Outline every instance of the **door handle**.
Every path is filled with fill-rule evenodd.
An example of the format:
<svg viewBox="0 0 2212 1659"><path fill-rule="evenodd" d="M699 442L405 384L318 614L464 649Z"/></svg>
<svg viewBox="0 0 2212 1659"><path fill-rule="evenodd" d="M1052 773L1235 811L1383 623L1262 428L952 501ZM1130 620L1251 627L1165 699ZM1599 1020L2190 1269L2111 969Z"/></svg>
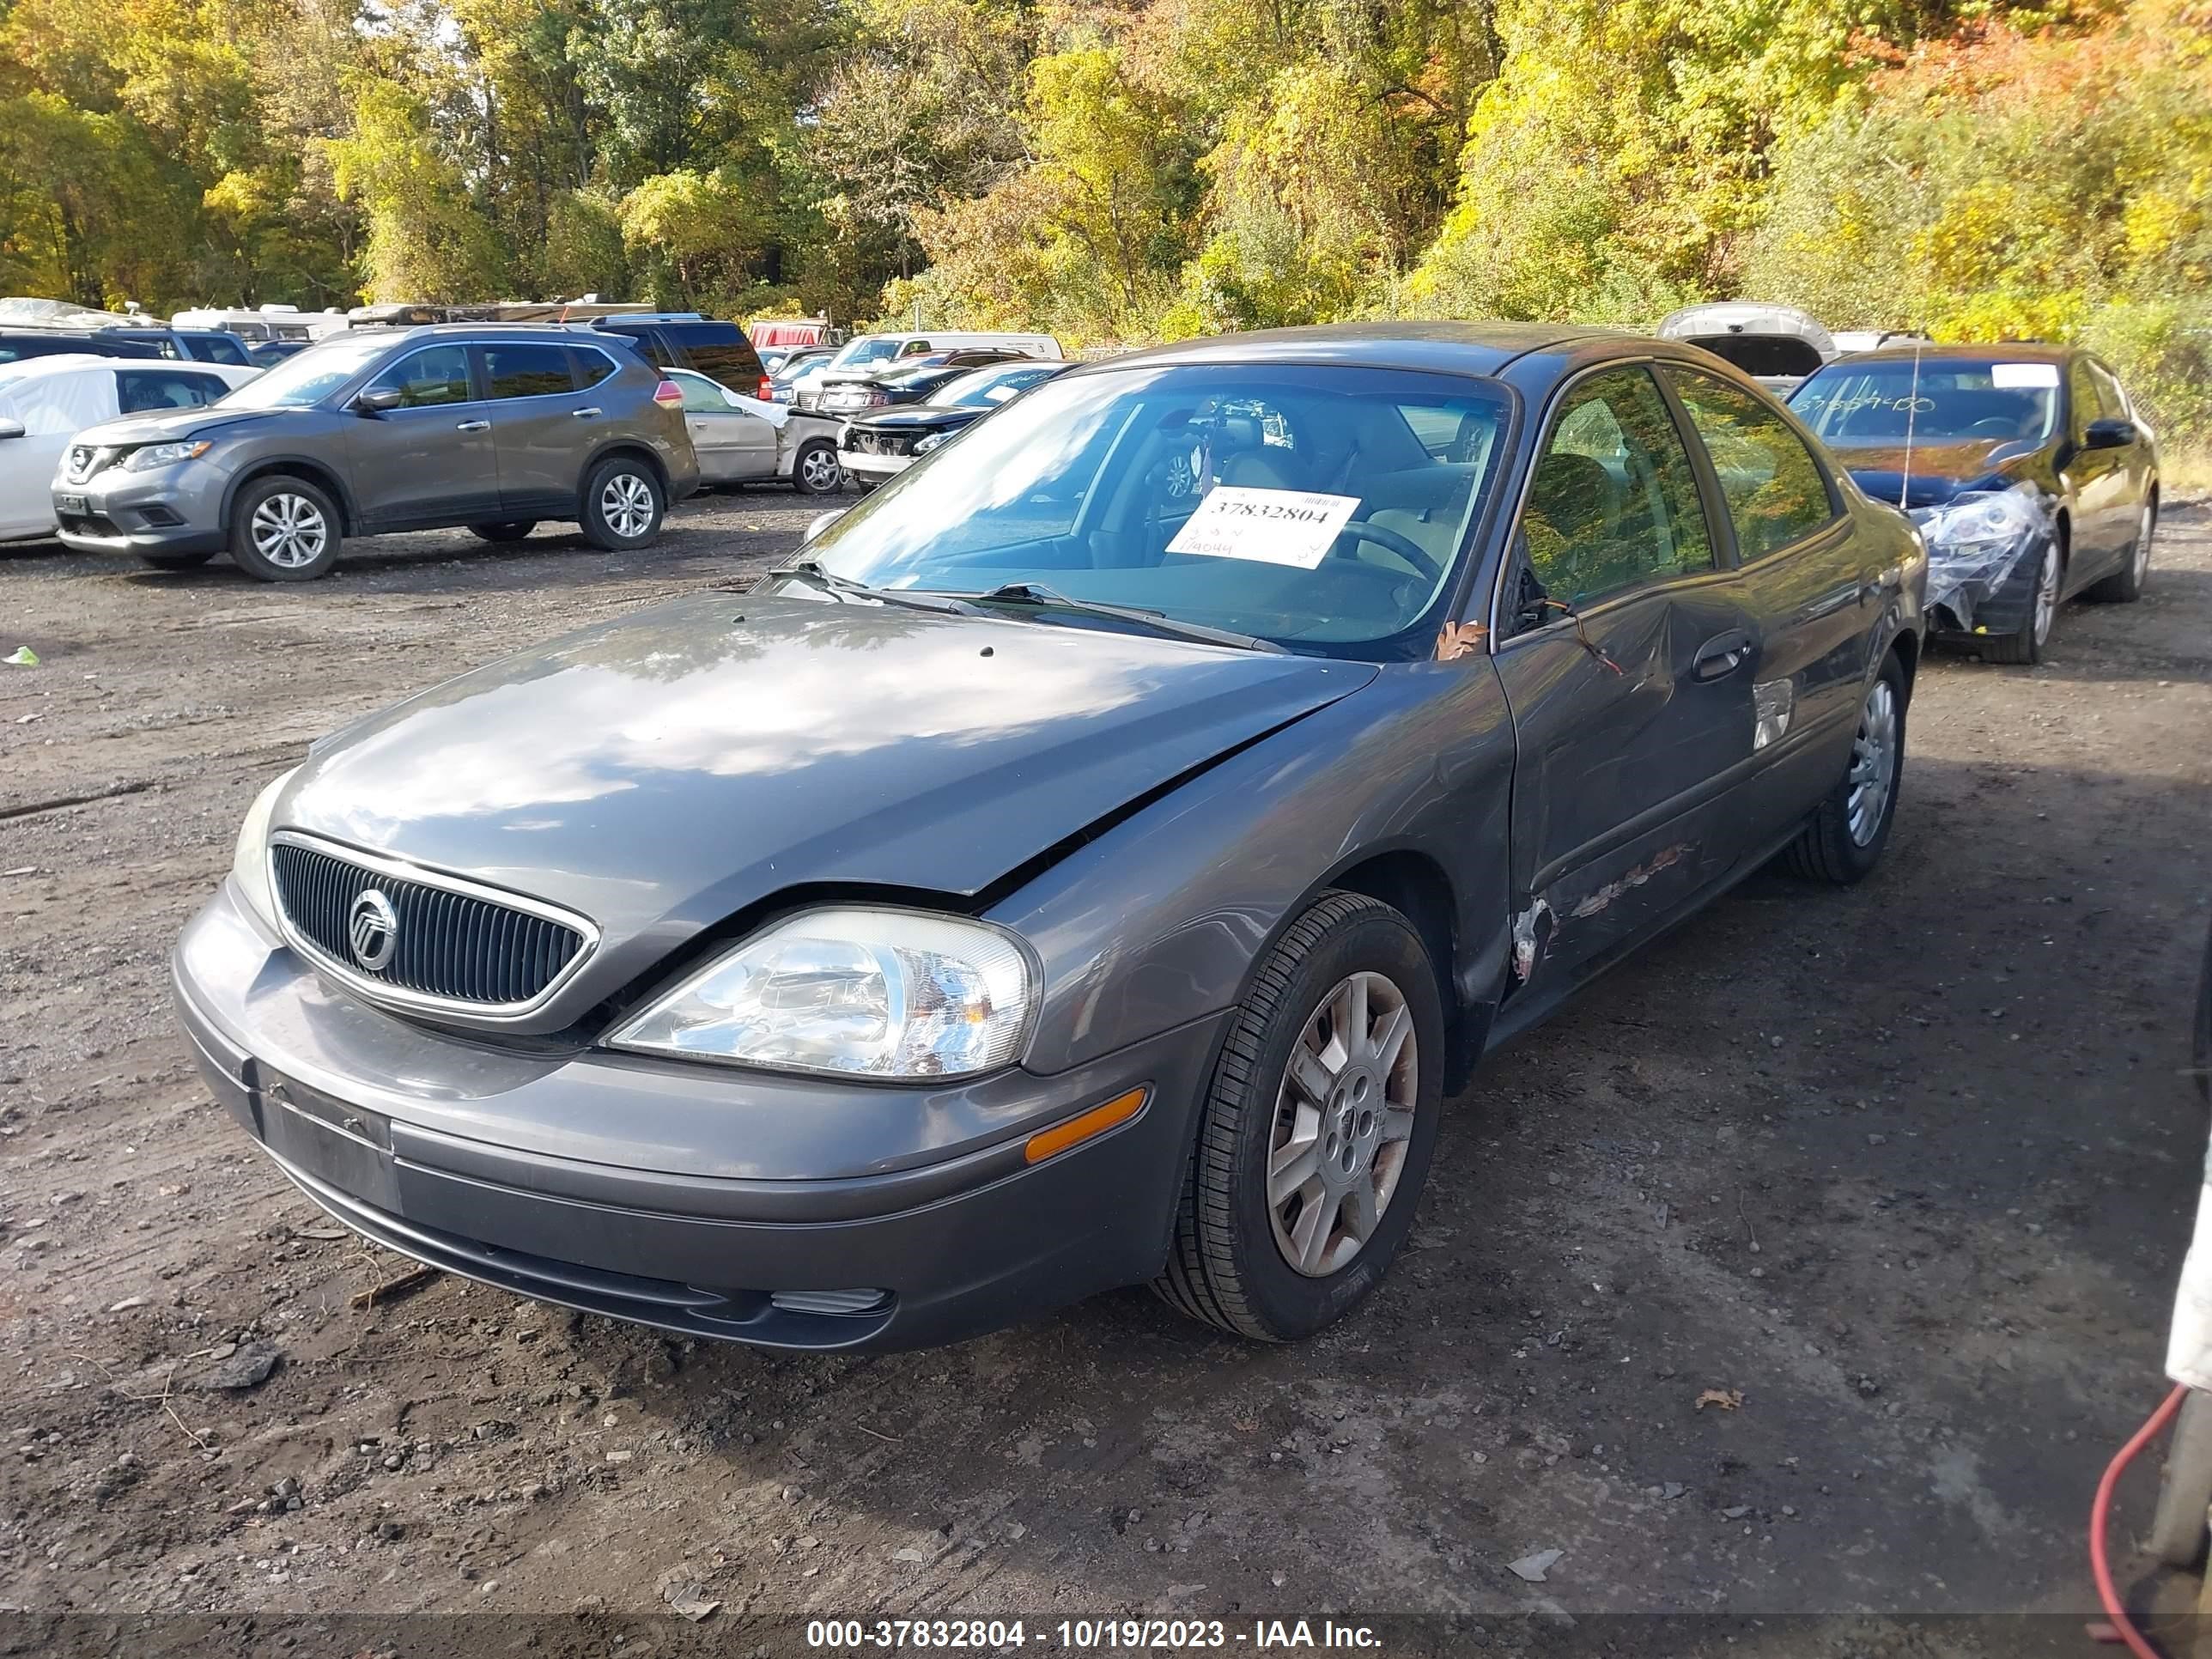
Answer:
<svg viewBox="0 0 2212 1659"><path fill-rule="evenodd" d="M460 432L470 433L489 430L490 422L479 419L461 422L457 424L456 429Z"/></svg>
<svg viewBox="0 0 2212 1659"><path fill-rule="evenodd" d="M1752 643L1749 635L1741 630L1733 630L1709 641L1699 648L1693 663L1693 678L1701 682L1718 679L1734 672L1749 659L1752 653Z"/></svg>
<svg viewBox="0 0 2212 1659"><path fill-rule="evenodd" d="M599 417L603 411L597 405L576 410L573 411L574 417L580 419L587 419Z"/></svg>

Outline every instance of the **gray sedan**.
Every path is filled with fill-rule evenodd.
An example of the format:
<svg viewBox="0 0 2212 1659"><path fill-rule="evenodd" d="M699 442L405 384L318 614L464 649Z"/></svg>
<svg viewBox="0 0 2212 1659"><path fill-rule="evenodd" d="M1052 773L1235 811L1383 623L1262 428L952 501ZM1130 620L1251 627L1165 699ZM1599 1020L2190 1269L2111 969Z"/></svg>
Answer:
<svg viewBox="0 0 2212 1659"><path fill-rule="evenodd" d="M1765 392L1698 349L1581 329L1442 325L1325 329L1190 343L1070 371L840 514L755 593L699 592L454 678L324 742L256 802L227 880L177 946L177 1002L216 1097L305 1194L372 1240L522 1294L690 1333L802 1350L902 1346L971 1334L1115 1285L1148 1282L1185 1314L1255 1340L1297 1339L1340 1318L1378 1283L1410 1229L1444 1112L1486 1052L1778 854L1810 880L1852 884L1874 871L1892 827L1923 627L1923 553L1903 517L1867 499Z"/></svg>
<svg viewBox="0 0 2212 1659"><path fill-rule="evenodd" d="M843 473L837 451L841 422L738 393L703 374L672 368L662 371L683 392L685 424L697 456L702 482L711 485L783 480L805 495L832 494L843 487Z"/></svg>

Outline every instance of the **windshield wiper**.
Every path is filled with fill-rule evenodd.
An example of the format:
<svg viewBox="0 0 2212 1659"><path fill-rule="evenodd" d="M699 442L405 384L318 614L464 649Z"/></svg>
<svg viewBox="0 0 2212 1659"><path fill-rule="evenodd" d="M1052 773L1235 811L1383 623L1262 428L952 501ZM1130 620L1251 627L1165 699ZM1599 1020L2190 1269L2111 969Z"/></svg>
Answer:
<svg viewBox="0 0 2212 1659"><path fill-rule="evenodd" d="M1286 653L1283 646L1257 636L1170 618L1158 611L1072 598L1044 584L1024 580L1007 583L982 593L960 596L975 603L1023 605L1102 617L1136 625L1158 635L1278 654Z"/></svg>
<svg viewBox="0 0 2212 1659"><path fill-rule="evenodd" d="M828 570L817 559L807 558L771 570L769 574L777 577L799 576L843 599L848 597L939 614L962 614L965 609L956 600L937 602L901 592L875 588Z"/></svg>

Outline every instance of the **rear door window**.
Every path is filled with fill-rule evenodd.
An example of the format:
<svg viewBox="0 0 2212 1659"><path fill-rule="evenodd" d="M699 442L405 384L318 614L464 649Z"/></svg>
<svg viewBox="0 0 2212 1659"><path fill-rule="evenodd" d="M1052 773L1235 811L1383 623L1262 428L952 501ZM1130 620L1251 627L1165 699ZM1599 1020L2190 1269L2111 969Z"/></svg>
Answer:
<svg viewBox="0 0 2212 1659"><path fill-rule="evenodd" d="M519 343L488 344L481 348L489 392L495 400L565 394L575 389L567 350L562 346L540 343Z"/></svg>
<svg viewBox="0 0 2212 1659"><path fill-rule="evenodd" d="M1716 471L1735 533L1740 562L1747 564L1804 538L1834 520L1838 510L1823 471L1805 443L1781 416L1750 393L1700 373L1669 368L1667 373Z"/></svg>
<svg viewBox="0 0 2212 1659"><path fill-rule="evenodd" d="M118 404L119 413L128 414L202 407L218 399L231 388L218 376L183 371L146 369L117 372Z"/></svg>
<svg viewBox="0 0 2212 1659"><path fill-rule="evenodd" d="M458 343L429 346L407 354L388 367L371 382L370 390L396 390L401 394L399 407L406 408L444 405L473 401L467 347Z"/></svg>

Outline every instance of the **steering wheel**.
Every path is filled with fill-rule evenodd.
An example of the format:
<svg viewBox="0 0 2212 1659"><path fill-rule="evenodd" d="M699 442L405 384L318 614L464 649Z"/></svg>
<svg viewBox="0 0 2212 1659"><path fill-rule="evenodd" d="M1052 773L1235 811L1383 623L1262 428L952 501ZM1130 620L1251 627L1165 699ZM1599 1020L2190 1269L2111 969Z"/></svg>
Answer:
<svg viewBox="0 0 2212 1659"><path fill-rule="evenodd" d="M1348 521L1339 533L1339 540L1347 537L1371 541L1394 553L1411 564L1417 572L1433 581L1441 581L1445 571L1419 544L1397 532L1358 519Z"/></svg>

